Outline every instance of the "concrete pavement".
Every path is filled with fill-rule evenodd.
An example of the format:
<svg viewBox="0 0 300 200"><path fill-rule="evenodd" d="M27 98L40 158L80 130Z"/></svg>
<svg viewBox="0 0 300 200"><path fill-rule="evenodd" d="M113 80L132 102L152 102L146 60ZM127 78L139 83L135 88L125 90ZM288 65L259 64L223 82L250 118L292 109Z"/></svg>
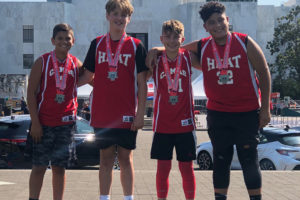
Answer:
<svg viewBox="0 0 300 200"><path fill-rule="evenodd" d="M155 177L156 173L156 161L149 158L152 139L152 131L139 131L137 143L137 148L134 152L135 178L135 200L152 200L156 199ZM263 181L263 200L300 200L300 171L262 171ZM67 170L67 176L64 200L97 200L99 195L98 182L98 170ZM0 170L0 200L28 200L28 183L30 170ZM197 188L196 197L197 200L213 200L212 171L198 171L195 165L195 172ZM228 200L249 200L243 180L242 171L231 171L231 182L228 196ZM173 158L172 166L172 170L170 174L170 186L168 200L185 200L182 188L181 176L178 167L177 162ZM114 170L114 177L112 185L111 200L121 200L123 195L119 177L120 173L118 170ZM51 169L46 172L40 200L52 200L51 174ZM207 133L203 131L197 131L198 144L208 140Z"/></svg>

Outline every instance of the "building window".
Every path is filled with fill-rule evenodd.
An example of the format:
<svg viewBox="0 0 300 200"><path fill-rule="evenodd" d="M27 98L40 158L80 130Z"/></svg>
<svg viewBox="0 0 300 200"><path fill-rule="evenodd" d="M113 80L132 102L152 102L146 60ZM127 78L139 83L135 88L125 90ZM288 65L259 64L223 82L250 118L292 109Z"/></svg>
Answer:
<svg viewBox="0 0 300 200"><path fill-rule="evenodd" d="M148 50L148 33L127 33L127 34L140 40L141 40L147 50Z"/></svg>
<svg viewBox="0 0 300 200"><path fill-rule="evenodd" d="M32 64L33 66L34 60L34 55L32 54L23 54L23 68L26 69L31 69Z"/></svg>
<svg viewBox="0 0 300 200"><path fill-rule="evenodd" d="M23 42L26 43L33 43L34 41L34 32L33 25L23 25Z"/></svg>

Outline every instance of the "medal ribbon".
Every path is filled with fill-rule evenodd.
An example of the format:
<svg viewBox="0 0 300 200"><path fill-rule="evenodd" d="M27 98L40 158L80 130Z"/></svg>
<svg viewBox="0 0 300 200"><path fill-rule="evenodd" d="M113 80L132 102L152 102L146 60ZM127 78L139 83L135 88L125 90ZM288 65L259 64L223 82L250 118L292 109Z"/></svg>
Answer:
<svg viewBox="0 0 300 200"><path fill-rule="evenodd" d="M57 91L58 93L62 93L62 92L66 87L66 83L68 72L70 67L69 64L69 59L70 61L69 53L67 56L67 60L65 62L63 74L63 76L62 80L60 80L60 76L59 69L57 62L57 60L56 56L55 51L52 51L51 54L52 59L54 68L55 76L56 85Z"/></svg>
<svg viewBox="0 0 300 200"><path fill-rule="evenodd" d="M119 56L123 45L125 40L126 35L127 36L125 32L124 32L120 40L119 40L115 55L113 59L112 52L110 42L110 35L108 32L106 35L106 49L108 60L109 67L109 71L117 71L117 65L119 60Z"/></svg>
<svg viewBox="0 0 300 200"><path fill-rule="evenodd" d="M172 94L170 95L175 95L178 89L179 83L180 72L181 68L182 60L182 53L179 51L177 58L176 68L175 71L174 78L172 81L171 77L169 64L168 64L166 52L164 50L162 57L163 64L165 73L166 74L166 78L168 86L168 91Z"/></svg>
<svg viewBox="0 0 300 200"><path fill-rule="evenodd" d="M228 32L227 37L226 44L224 52L223 60L223 64L222 62L215 43L214 39L212 39L212 45L214 57L216 61L217 65L217 68L220 70L229 68L228 67L228 61L230 50L232 40L232 36L231 33Z"/></svg>

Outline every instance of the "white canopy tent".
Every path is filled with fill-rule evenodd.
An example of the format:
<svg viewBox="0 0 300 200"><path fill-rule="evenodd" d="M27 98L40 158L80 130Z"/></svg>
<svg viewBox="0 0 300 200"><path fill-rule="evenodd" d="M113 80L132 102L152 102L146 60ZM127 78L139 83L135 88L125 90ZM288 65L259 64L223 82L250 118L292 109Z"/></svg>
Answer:
<svg viewBox="0 0 300 200"><path fill-rule="evenodd" d="M194 98L194 100L203 100L207 99L206 95L205 94L203 83L203 73L201 73L192 83L193 92Z"/></svg>
<svg viewBox="0 0 300 200"><path fill-rule="evenodd" d="M86 84L82 86L77 89L77 95L78 97L89 98L91 91L92 93L93 87L88 84Z"/></svg>
<svg viewBox="0 0 300 200"><path fill-rule="evenodd" d="M86 98L86 97L88 98L93 89L93 87L88 84L82 86L77 89L77 93L78 97L82 97ZM152 100L153 99L154 89L154 83L153 81L149 81L148 83L147 81L148 91L147 98L148 100Z"/></svg>
<svg viewBox="0 0 300 200"><path fill-rule="evenodd" d="M194 100L204 100L208 98L206 97L203 85L203 74L201 73L192 83L193 90ZM91 91L92 93L93 87L88 84L87 84L78 88L77 93L78 97L82 97L89 98ZM153 95L149 94L152 92L153 94L153 88L149 88L149 83L148 86L148 97Z"/></svg>

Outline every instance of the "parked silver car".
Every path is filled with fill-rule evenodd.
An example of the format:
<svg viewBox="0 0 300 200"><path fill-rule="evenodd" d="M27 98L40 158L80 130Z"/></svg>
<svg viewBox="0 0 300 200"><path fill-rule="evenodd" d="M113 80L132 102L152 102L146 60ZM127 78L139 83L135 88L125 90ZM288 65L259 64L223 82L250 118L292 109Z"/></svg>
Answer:
<svg viewBox="0 0 300 200"><path fill-rule="evenodd" d="M288 127L284 128L280 128L266 127L260 131L259 136L260 141L257 148L258 150L258 157L260 168L263 170L300 170L300 128L290 128ZM196 150L197 158L194 162L199 165L200 170L211 170L213 167L213 150L211 142L206 142L199 145ZM238 160L236 149L234 146L234 153L231 168L234 169L241 169L241 166Z"/></svg>

